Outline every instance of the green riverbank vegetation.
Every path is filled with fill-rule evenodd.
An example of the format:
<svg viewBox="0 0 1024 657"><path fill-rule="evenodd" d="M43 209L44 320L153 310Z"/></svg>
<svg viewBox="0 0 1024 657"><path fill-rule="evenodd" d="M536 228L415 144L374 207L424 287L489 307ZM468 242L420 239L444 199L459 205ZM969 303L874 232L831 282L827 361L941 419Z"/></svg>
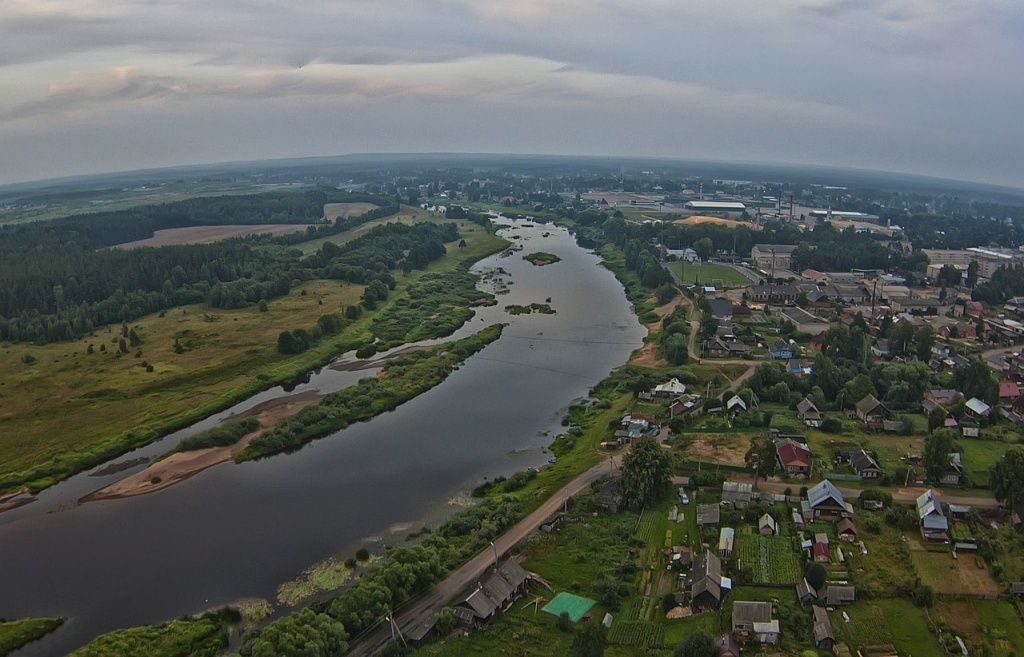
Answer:
<svg viewBox="0 0 1024 657"><path fill-rule="evenodd" d="M283 296L228 308L201 302L166 309L116 326L100 327L80 340L29 345L0 342L0 392L5 430L0 436L0 491L39 490L195 422L275 385L285 384L346 351L381 340L390 346L428 334L445 336L482 296L470 283L453 286L448 276L472 281L468 265L504 247L506 243L478 222L463 220L437 234L454 239L444 245L446 254L405 273L400 264L409 253L384 249L380 240L389 235L422 235L379 226L339 246L319 238L322 248L306 258L317 259L317 265L289 283L291 289ZM363 258L371 246L376 249L375 266L394 265L395 270L380 274L395 288L371 310L364 308L365 284L343 278L359 274L345 258ZM445 302L409 309L418 302L407 294L424 278L442 276L431 284L472 291L450 294ZM302 353L282 354L278 348L279 335L299 329L314 337ZM246 237L261 248L301 254L301 243L293 247ZM385 314L391 319L375 330L375 320ZM401 334L393 328L400 317L406 328Z"/></svg>
<svg viewBox="0 0 1024 657"><path fill-rule="evenodd" d="M247 418L239 420L229 421L220 425L184 439L179 443L175 450L178 452L191 451L213 447L222 447L232 445L238 442L242 437L259 429L261 425L255 418Z"/></svg>
<svg viewBox="0 0 1024 657"><path fill-rule="evenodd" d="M242 620L235 610L225 609L220 611L207 613L194 617L187 617L161 624L114 631L98 637L85 646L71 653L69 657L107 657L114 655L121 657L213 657L228 647L228 628Z"/></svg>
<svg viewBox="0 0 1024 657"><path fill-rule="evenodd" d="M236 457L236 461L241 462L297 449L314 439L342 429L355 422L365 421L394 408L439 384L464 360L501 336L502 325L493 325L472 336L423 351L414 351L397 357L388 362L380 376L364 378L355 385L327 395L319 404L303 409L293 418L265 432L256 438Z"/></svg>
<svg viewBox="0 0 1024 657"><path fill-rule="evenodd" d="M0 657L3 657L59 628L64 622L64 618L34 618L11 621L0 621Z"/></svg>

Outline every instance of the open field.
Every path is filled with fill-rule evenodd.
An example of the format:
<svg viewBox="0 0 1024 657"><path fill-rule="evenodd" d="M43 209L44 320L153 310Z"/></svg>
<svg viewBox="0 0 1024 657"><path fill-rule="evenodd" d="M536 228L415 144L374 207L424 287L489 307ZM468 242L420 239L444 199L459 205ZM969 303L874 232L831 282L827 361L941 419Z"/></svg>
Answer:
<svg viewBox="0 0 1024 657"><path fill-rule="evenodd" d="M424 221L432 221L440 223L453 222L460 224L460 231L466 226L473 226L469 222L447 219L444 214L430 212L417 207L402 205L398 214L371 221L343 233L305 242L296 246L306 254L315 253L326 241L339 245L344 244L364 234L377 226L389 223L399 223L412 224ZM332 206L336 206L334 212L347 212L343 216L360 214L377 207L367 203L345 203L341 204L326 204L325 211ZM339 209L340 205L347 207Z"/></svg>
<svg viewBox="0 0 1024 657"><path fill-rule="evenodd" d="M295 183L253 184L246 182L226 183L222 181L213 182L181 181L151 186L147 186L124 190L112 190L108 193L92 194L76 198L53 198L43 194L44 199L24 209L0 212L0 224L47 220L80 214L124 210L141 206L217 196L248 195L277 191L295 191L312 189L311 185Z"/></svg>
<svg viewBox="0 0 1024 657"><path fill-rule="evenodd" d="M258 225L193 226L189 227L168 229L155 231L154 236L150 238L121 244L111 248L130 249L144 247L158 247L183 244L207 244L224 239L259 234L283 235L303 231L308 227L303 224L266 224Z"/></svg>
<svg viewBox="0 0 1024 657"><path fill-rule="evenodd" d="M731 268L720 264L701 264L676 262L668 265L674 273L681 276L682 280L687 283L699 283L703 285L730 286L744 287L750 283L746 278Z"/></svg>
<svg viewBox="0 0 1024 657"><path fill-rule="evenodd" d="M338 343L355 344L367 338L374 313L366 313L333 339L325 339L305 353L290 357L277 353L277 336L284 330L313 327L320 316L358 302L363 286L330 281L311 281L293 289L289 295L269 302L267 313L254 308L220 310L201 305L181 307L145 317L131 324L143 341L137 357L135 348L119 355L120 327L100 328L94 336L72 342L43 345L0 344L0 420L6 429L0 433L0 453L4 454L2 475L27 469L70 454L87 452L132 430L135 434L164 433L197 420L246 397L273 382L284 381L322 363L339 352ZM448 255L431 265L427 272L453 266L467 258L478 258L499 248L502 241L475 224L459 222L468 247L463 250L448 244ZM418 279L418 273L409 277L399 276L396 300L409 283ZM37 360L29 366L21 360L26 352ZM175 340L183 346L183 353L175 353Z"/></svg>
<svg viewBox="0 0 1024 657"><path fill-rule="evenodd" d="M377 205L370 203L329 203L324 206L324 215L327 220L332 222L338 218L345 218L363 214L378 207Z"/></svg>

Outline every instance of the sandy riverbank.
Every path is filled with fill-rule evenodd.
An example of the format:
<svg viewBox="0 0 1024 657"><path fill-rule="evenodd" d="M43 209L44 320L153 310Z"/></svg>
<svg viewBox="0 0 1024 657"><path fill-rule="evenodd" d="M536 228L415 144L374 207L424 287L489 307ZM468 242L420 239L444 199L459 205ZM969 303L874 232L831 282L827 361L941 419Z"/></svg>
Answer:
<svg viewBox="0 0 1024 657"><path fill-rule="evenodd" d="M84 496L80 501L85 502L129 497L159 491L181 482L211 467L231 460L253 440L266 430L291 417L304 408L318 402L323 396L314 392L307 392L263 403L236 417L255 417L260 423L260 429L244 436L236 443L230 446L209 448L185 452L176 452L153 463L143 470Z"/></svg>

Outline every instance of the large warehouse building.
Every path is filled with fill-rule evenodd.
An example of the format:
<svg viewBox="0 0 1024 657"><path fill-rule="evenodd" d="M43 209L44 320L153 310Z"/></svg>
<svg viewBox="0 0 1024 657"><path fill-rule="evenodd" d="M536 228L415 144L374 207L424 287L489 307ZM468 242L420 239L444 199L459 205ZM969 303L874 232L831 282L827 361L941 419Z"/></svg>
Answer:
<svg viewBox="0 0 1024 657"><path fill-rule="evenodd" d="M737 215L740 215L746 211L746 207L743 203L739 202L709 201L689 201L684 204L684 209L695 214Z"/></svg>

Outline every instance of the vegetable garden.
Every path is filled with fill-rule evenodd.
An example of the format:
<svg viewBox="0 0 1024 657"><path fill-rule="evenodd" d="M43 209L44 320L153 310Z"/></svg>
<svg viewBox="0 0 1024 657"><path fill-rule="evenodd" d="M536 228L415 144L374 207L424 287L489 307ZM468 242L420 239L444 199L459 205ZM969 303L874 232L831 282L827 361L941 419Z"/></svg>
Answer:
<svg viewBox="0 0 1024 657"><path fill-rule="evenodd" d="M742 567L750 569L752 582L759 584L795 584L801 576L801 566L798 554L794 551L791 538L783 536L763 536L755 534L738 535L736 554Z"/></svg>

